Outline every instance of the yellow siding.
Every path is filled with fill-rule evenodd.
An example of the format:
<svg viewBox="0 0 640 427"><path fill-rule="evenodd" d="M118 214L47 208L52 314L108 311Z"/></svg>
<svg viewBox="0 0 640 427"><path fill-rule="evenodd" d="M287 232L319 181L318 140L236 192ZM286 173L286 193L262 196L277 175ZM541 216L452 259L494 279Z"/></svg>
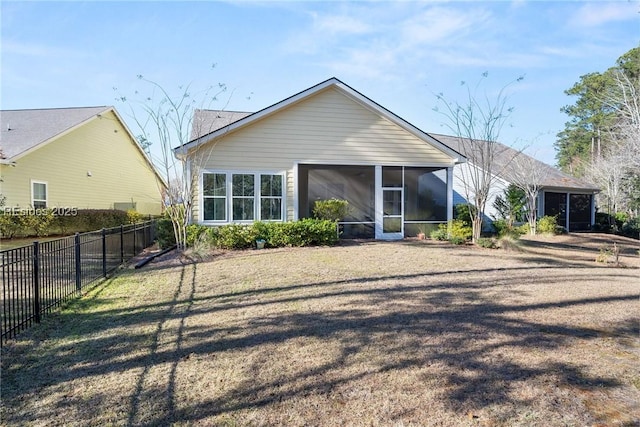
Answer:
<svg viewBox="0 0 640 427"><path fill-rule="evenodd" d="M271 171L287 172L287 203L288 219L293 218L293 188L294 178L293 167L295 163L354 164L387 165L451 165L451 157L367 108L335 88L328 88L300 102L290 106L249 126L228 134L203 147L204 152L209 151L208 161L202 163L205 169L222 170Z"/></svg>
<svg viewBox="0 0 640 427"><path fill-rule="evenodd" d="M31 205L31 180L47 182L48 196L48 207L76 207L80 209L109 209L114 207L114 203L136 203L136 210L144 214L159 214L161 210L160 188L154 172L131 141L129 135L113 113L109 112L95 119L59 138L18 159L15 167L3 165L1 171L3 181L1 191L7 198L5 205L15 207L27 207Z"/></svg>

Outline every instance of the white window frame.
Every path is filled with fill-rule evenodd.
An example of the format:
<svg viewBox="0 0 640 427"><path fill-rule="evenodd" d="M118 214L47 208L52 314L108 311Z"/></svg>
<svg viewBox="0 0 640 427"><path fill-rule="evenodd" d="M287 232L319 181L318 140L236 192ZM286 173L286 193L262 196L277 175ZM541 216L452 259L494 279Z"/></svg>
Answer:
<svg viewBox="0 0 640 427"><path fill-rule="evenodd" d="M36 208L35 203L36 201L40 202L44 201L45 205L45 209L49 207L48 199L49 193L48 181L34 180L33 179L30 181L31 191L31 205L35 210ZM45 186L45 199L35 199L34 184L44 184Z"/></svg>
<svg viewBox="0 0 640 427"><path fill-rule="evenodd" d="M221 225L235 223L244 223L249 224L257 221L278 222L282 222L286 221L287 191L287 176L286 171L252 170L226 170L208 169L201 171L199 179L199 188L200 188L198 200L199 210L199 223L205 225ZM205 197L203 192L204 174L222 174L226 176L226 185L225 208L226 220L204 220L204 201ZM233 175L254 175L254 211L253 220L233 220ZM281 209L279 220L270 220L261 218L261 199L263 198L261 194L261 177L264 175L276 175L281 176L282 182ZM279 198L274 196L265 196L266 199ZM237 197L242 198L245 196L238 196Z"/></svg>
<svg viewBox="0 0 640 427"><path fill-rule="evenodd" d="M228 173L227 175L225 172L215 172L217 171L209 172L206 171L201 174L200 178L199 187L200 201L199 206L201 214L200 216L201 218L200 223L227 223L229 218L229 209L227 209L229 198ZM225 175L225 196L204 196L204 174L216 175L214 174ZM225 218L222 220L204 220L204 204L205 198L212 199L225 198Z"/></svg>
<svg viewBox="0 0 640 427"><path fill-rule="evenodd" d="M286 181L285 174L277 173L273 173L263 172L258 174L257 173L258 181L256 184L258 194L257 195L258 207L257 205L258 216L260 221L273 222L280 222L284 221L285 215L285 207ZM269 195L264 197L261 192L262 188L262 176L280 176L281 180L281 192L280 196L275 196ZM262 218L262 199L273 200L280 199L280 219L266 219Z"/></svg>

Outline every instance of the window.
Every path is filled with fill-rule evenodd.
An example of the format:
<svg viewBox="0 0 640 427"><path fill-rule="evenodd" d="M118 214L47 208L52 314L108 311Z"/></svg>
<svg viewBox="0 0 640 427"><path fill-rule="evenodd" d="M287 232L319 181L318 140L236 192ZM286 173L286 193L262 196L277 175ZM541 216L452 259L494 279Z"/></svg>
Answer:
<svg viewBox="0 0 640 427"><path fill-rule="evenodd" d="M255 176L252 174L232 174L232 209L233 213L232 217L234 221L250 221L254 220L255 192Z"/></svg>
<svg viewBox="0 0 640 427"><path fill-rule="evenodd" d="M282 188L283 175L269 175L263 174L261 176L260 199L260 220L282 220L282 197L283 193Z"/></svg>
<svg viewBox="0 0 640 427"><path fill-rule="evenodd" d="M45 182L32 181L32 205L34 209L43 209L47 208L47 183Z"/></svg>
<svg viewBox="0 0 640 427"><path fill-rule="evenodd" d="M284 174L254 173L211 172L202 174L202 205L204 221L227 222L263 220L268 221L282 221L284 217Z"/></svg>
<svg viewBox="0 0 640 427"><path fill-rule="evenodd" d="M203 217L205 221L227 221L227 200L226 175L218 173L205 173L203 176L203 205L204 213Z"/></svg>

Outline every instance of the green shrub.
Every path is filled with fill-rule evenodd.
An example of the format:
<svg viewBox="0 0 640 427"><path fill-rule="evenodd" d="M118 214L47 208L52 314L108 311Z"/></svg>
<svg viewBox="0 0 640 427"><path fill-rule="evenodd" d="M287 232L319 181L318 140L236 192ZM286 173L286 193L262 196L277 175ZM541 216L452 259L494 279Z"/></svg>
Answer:
<svg viewBox="0 0 640 427"><path fill-rule="evenodd" d="M621 231L622 234L628 237L631 237L636 239L640 239L640 220L639 216L634 218L629 218L622 224Z"/></svg>
<svg viewBox="0 0 640 427"><path fill-rule="evenodd" d="M50 226L54 219L53 211L49 209L37 209L31 213L23 215L19 215L19 220L24 229L28 229L32 230L35 236L39 237L46 236L50 234L49 230Z"/></svg>
<svg viewBox="0 0 640 427"><path fill-rule="evenodd" d="M459 219L454 219L445 224L445 223L438 225L438 229L433 231L430 235L431 239L443 241L447 240L453 243L459 244L471 239L472 233L472 228Z"/></svg>
<svg viewBox="0 0 640 427"><path fill-rule="evenodd" d="M349 213L349 206L348 201L332 198L333 199L315 201L313 210L313 214L315 218L322 220L339 221L346 217Z"/></svg>
<svg viewBox="0 0 640 427"><path fill-rule="evenodd" d="M128 223L133 224L144 221L146 217L142 214L133 209L131 209L126 211L126 212Z"/></svg>
<svg viewBox="0 0 640 427"><path fill-rule="evenodd" d="M528 222L525 223L517 227L514 227L514 234L517 234L518 236L531 234L530 233L530 229L531 230L530 226Z"/></svg>
<svg viewBox="0 0 640 427"><path fill-rule="evenodd" d="M449 222L449 241L453 238L459 239L470 240L472 236L472 228L463 221L458 219L458 220L455 219ZM448 225L440 224L446 227Z"/></svg>
<svg viewBox="0 0 640 427"><path fill-rule="evenodd" d="M335 245L338 241L335 221L312 219L303 219L298 221L288 222L256 222L252 224L233 224L210 227L198 225L190 225L187 230L187 245L191 246L197 243L201 245L207 244L212 247L224 249L246 249L254 247L256 240L261 239L265 240L265 247L283 247L321 245Z"/></svg>
<svg viewBox="0 0 640 427"><path fill-rule="evenodd" d="M492 249L497 248L497 245L495 240L491 238L482 237L477 240L477 245L486 248Z"/></svg>
<svg viewBox="0 0 640 427"><path fill-rule="evenodd" d="M197 240L202 238L207 233L210 228L206 226L197 224L192 224L187 226L186 230L186 234L185 243L188 248L194 246ZM208 239L208 235L206 238Z"/></svg>
<svg viewBox="0 0 640 427"><path fill-rule="evenodd" d="M20 221L20 217L17 215L13 215L6 213L0 213L0 235L5 238L12 238L18 235L23 230L23 226Z"/></svg>
<svg viewBox="0 0 640 427"><path fill-rule="evenodd" d="M537 225L537 233L544 234L558 234L557 230L558 226L556 216L544 216L538 220Z"/></svg>
<svg viewBox="0 0 640 427"><path fill-rule="evenodd" d="M471 226L472 222L471 213L475 213L475 206L468 204L457 204L454 208L454 219L461 220L466 226Z"/></svg>
<svg viewBox="0 0 640 427"><path fill-rule="evenodd" d="M167 216L163 216L163 217L157 220L156 231L156 237L160 248L163 249L170 247L176 244L175 234L172 221Z"/></svg>
<svg viewBox="0 0 640 427"><path fill-rule="evenodd" d="M448 233L447 229L446 224L439 224L438 229L434 230L430 233L430 238L434 240L442 241L446 241L448 238Z"/></svg>
<svg viewBox="0 0 640 427"><path fill-rule="evenodd" d="M447 240L451 243L457 245L461 245L465 243L468 240L458 236L452 236Z"/></svg>

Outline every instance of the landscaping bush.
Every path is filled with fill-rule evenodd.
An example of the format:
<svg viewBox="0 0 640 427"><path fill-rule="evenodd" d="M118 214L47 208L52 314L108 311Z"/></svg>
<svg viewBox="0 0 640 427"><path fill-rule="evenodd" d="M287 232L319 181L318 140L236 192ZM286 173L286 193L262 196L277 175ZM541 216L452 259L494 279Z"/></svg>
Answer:
<svg viewBox="0 0 640 427"><path fill-rule="evenodd" d="M622 224L621 231L622 234L628 237L631 237L636 239L640 239L640 218L636 217L637 218L629 218Z"/></svg>
<svg viewBox="0 0 640 427"><path fill-rule="evenodd" d="M445 224L445 223L438 225L438 229L433 231L429 236L433 239L443 241L447 240L455 244L461 244L472 238L472 228L459 219L454 219Z"/></svg>
<svg viewBox="0 0 640 427"><path fill-rule="evenodd" d="M493 249L497 248L497 245L495 240L491 238L481 237L476 242L478 246L485 248Z"/></svg>
<svg viewBox="0 0 640 427"><path fill-rule="evenodd" d="M327 220L311 219L303 219L298 221L288 222L256 222L252 224L233 224L210 227L198 225L190 225L187 230L187 245L191 246L200 240L204 240L213 247L223 249L246 249L254 247L256 240L261 239L265 240L265 247L296 247L316 245L335 245L338 241L338 236L336 230L336 222Z"/></svg>
<svg viewBox="0 0 640 427"><path fill-rule="evenodd" d="M315 219L334 221L339 221L345 218L349 212L349 208L348 201L332 198L333 199L315 201L313 211Z"/></svg>
<svg viewBox="0 0 640 427"><path fill-rule="evenodd" d="M558 229L557 218L554 216L544 216L538 220L537 227L537 233L542 234L558 234Z"/></svg>
<svg viewBox="0 0 640 427"><path fill-rule="evenodd" d="M13 215L5 213L0 213L0 235L4 238L12 238L20 234L23 229L23 226L18 215Z"/></svg>
<svg viewBox="0 0 640 427"><path fill-rule="evenodd" d="M176 244L175 235L172 222L166 215L157 220L156 229L156 236L159 247L163 249L170 247Z"/></svg>
<svg viewBox="0 0 640 427"><path fill-rule="evenodd" d="M434 230L430 233L430 238L434 240L442 241L446 241L448 238L448 233L446 224L439 224L438 229Z"/></svg>
<svg viewBox="0 0 640 427"><path fill-rule="evenodd" d="M472 228L463 221L458 219L459 220L455 220L450 221L449 226L449 241L453 238L466 240L470 240L472 236Z"/></svg>
<svg viewBox="0 0 640 427"><path fill-rule="evenodd" d="M454 219L461 220L466 226L471 226L472 222L471 213L475 212L475 206L468 204L457 204L454 208Z"/></svg>
<svg viewBox="0 0 640 427"><path fill-rule="evenodd" d="M498 238L505 236L509 236L518 239L522 234L528 233L529 227L528 223L526 223L521 226L511 226L510 228L508 221L504 219L497 219L492 222L493 227Z"/></svg>
<svg viewBox="0 0 640 427"><path fill-rule="evenodd" d="M186 231L186 243L185 241L187 247L193 247L197 240L202 238L202 236L206 234L210 228L206 226L197 224L192 224L187 226ZM173 228L172 230L173 234ZM208 238L208 236L205 237ZM174 239L175 242L175 236Z"/></svg>

